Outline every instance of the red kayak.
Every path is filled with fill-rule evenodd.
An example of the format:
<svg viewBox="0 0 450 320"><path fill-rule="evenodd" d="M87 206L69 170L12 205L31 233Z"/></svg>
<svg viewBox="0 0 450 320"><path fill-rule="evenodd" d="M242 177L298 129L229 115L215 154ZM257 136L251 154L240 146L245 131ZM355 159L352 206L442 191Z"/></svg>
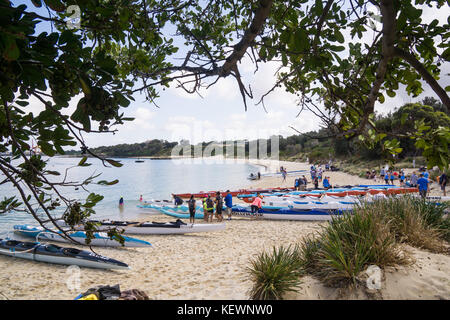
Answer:
<svg viewBox="0 0 450 320"><path fill-rule="evenodd" d="M274 188L268 188L246 189L242 189L235 191L230 191L230 193L233 197L237 197L238 194L243 194L262 193L266 193L274 191L278 191L282 190L287 191L292 191L295 189L293 188L280 187L276 187ZM181 198L190 198L192 194L195 198L201 198L209 196L207 195L214 196L215 196L217 191L209 191L205 192L201 191L198 193L194 193L172 194L173 196L177 196ZM227 193L224 191L220 191L222 196L225 196Z"/></svg>

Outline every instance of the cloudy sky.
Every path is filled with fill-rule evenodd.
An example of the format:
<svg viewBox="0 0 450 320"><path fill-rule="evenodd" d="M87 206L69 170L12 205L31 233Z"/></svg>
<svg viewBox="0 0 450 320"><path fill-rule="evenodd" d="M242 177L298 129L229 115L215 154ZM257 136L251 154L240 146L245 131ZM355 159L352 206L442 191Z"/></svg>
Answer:
<svg viewBox="0 0 450 320"><path fill-rule="evenodd" d="M97 134L85 135L85 139L89 147L141 142L152 139L165 139L171 141L186 139L193 143L204 141L234 139L245 139L266 138L274 134L280 134L286 136L297 133L288 126L292 126L301 132L306 132L318 129L320 124L318 119L310 113L305 111L298 117L299 108L296 102L296 97L287 93L281 88L271 93L265 100L267 114L261 105L255 105L262 95L272 87L276 78L274 73L278 65L274 63L264 65L260 64L258 72L254 74L254 66L244 58L239 66L243 81L246 86L250 85L253 91L254 100L247 100L248 109L246 112L236 81L230 77L218 81L214 86L201 92L201 96L194 94L188 94L184 91L174 86L160 93L160 97L157 101L159 108L145 100L143 95L135 94L135 100L125 111L125 116L137 118L133 121L119 127L119 131L115 135L109 134ZM437 97L427 84L424 85L425 92L417 98L408 97L401 87L395 98L387 98L384 104L376 104L376 111L385 113L405 103L418 101L427 96ZM423 22L427 23L436 18L443 24L450 15L450 8L447 6L440 9L424 8ZM439 83L444 87L450 84L450 70L448 62L442 69L442 74ZM31 106L35 111L39 109L37 101L31 100ZM71 105L72 110L80 97L76 97ZM27 6L32 6L28 0L22 0Z"/></svg>

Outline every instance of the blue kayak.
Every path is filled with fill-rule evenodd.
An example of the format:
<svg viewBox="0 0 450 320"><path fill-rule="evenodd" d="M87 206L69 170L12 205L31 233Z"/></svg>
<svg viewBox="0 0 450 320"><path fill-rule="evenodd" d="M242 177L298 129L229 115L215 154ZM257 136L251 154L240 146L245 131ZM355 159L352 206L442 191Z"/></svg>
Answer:
<svg viewBox="0 0 450 320"><path fill-rule="evenodd" d="M47 241L66 242L70 243L71 241L63 237L61 231L50 232L41 227L39 227L28 225L15 225L14 227L15 233L21 236ZM116 240L112 239L105 233L97 232L91 240L90 245L96 246L113 247L120 247L123 245ZM125 236L123 236L124 242L123 247L152 247L151 243L143 240ZM74 232L69 232L70 237L82 244L85 244L86 234L84 231L76 231Z"/></svg>

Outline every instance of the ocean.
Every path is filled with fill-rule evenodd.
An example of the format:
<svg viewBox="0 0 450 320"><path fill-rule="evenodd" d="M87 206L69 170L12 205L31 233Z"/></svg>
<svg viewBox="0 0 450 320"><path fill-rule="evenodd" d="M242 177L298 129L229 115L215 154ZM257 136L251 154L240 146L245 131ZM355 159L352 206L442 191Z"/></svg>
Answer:
<svg viewBox="0 0 450 320"><path fill-rule="evenodd" d="M95 207L96 213L94 219L106 219L127 220L143 217L147 215L136 207L139 202L140 194L144 200L153 199L171 199L171 193L183 193L216 190L239 189L250 183L247 178L250 173L263 172L261 167L240 161L212 159L188 159L158 160L142 159L143 163L135 163L137 159L125 158L113 158L123 164L121 168L111 167L104 167L100 160L89 158L87 162L92 165L85 167L77 167L80 158L55 157L48 159L47 170L58 171L62 175L51 179L55 181L62 180L65 174L66 168L70 168L67 172L67 181L81 181L92 175L101 174L88 185L86 191L81 188L68 187L60 188L60 192L67 198L85 200L90 191L103 195L104 199ZM0 214L0 235L10 232L14 224L36 224L35 219L26 213L18 211ZM12 184L2 184L0 188L0 198L9 197L19 194ZM116 179L120 180L117 184L109 186L100 185L95 182L102 180L112 181ZM120 197L124 197L124 208L120 211L118 205ZM56 210L56 215L61 215L63 208ZM0 174L1 181L5 178Z"/></svg>

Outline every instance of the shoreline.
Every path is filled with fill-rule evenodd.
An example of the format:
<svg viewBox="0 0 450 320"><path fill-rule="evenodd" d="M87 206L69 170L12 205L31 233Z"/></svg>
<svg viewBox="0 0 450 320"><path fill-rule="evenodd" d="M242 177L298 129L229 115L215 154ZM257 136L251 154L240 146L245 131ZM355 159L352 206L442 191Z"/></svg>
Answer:
<svg viewBox="0 0 450 320"><path fill-rule="evenodd" d="M95 286L120 284L122 290L135 289L143 290L151 299L162 300L248 300L248 292L252 285L246 272L250 260L263 251L271 251L273 246L284 246L298 243L305 237L320 230L327 222L305 221L251 220L244 217L233 217L231 221L224 220L226 227L224 231L181 235L160 235L132 236L151 242L154 248L94 248L95 252L130 264L131 270L111 271L82 268L80 274L72 274L67 266L30 261L0 255L0 292L10 299L45 299L55 300L66 299L71 300L79 294ZM385 269L380 296L386 299L450 299L450 256L407 247L415 261L411 266ZM315 299L374 299L360 291L343 294L341 290L325 286L311 276L305 276L302 280L299 292L286 294L285 298L294 300ZM293 186L294 176L287 176L286 181L282 182L282 177L263 177L259 180L251 181L242 176L243 187L262 187ZM310 180L309 173L309 164L301 162L276 161L248 159L250 164L264 164L270 171L284 165L288 171L308 169L306 177ZM339 171L331 172L327 171L324 175L331 176L331 183L368 184L369 180L353 176ZM171 217L143 213L140 220L163 222L175 220ZM58 245L88 250L88 248L65 243L54 243ZM77 279L80 286L70 287L70 279Z"/></svg>

